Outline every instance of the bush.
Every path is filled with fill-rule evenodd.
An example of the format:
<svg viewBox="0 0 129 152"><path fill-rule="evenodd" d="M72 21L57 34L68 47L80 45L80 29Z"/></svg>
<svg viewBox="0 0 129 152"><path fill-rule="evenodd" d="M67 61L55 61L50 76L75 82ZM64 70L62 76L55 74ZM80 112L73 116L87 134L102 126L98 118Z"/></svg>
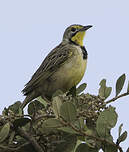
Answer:
<svg viewBox="0 0 129 152"><path fill-rule="evenodd" d="M112 88L106 86L106 80L104 79L100 82L100 86L97 97L88 93L86 94L82 93L86 86L85 82L76 89L74 86L66 95L59 90L53 95L52 102L47 102L40 97L29 103L27 110L27 114L24 114L24 110L20 109L21 102L19 101L8 107L4 109L0 118L0 150L3 152L29 152L27 151L36 152L94 152L98 152L100 149L105 152L116 152L118 151L123 152L122 148L120 147L120 143L126 139L127 135L126 131L123 132L122 129L123 124L120 125L118 132L119 136L115 143L111 134L111 129L117 124L118 115L115 110L116 109L109 104L124 96L129 95L129 84L126 93L120 94L125 82L125 74L121 75L116 82L116 94L114 98L107 100L111 93Z"/></svg>

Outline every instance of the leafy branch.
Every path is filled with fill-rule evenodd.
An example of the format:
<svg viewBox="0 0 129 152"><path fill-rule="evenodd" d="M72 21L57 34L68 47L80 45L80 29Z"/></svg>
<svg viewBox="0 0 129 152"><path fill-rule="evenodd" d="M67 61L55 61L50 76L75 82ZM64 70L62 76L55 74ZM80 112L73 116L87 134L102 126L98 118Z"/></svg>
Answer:
<svg viewBox="0 0 129 152"><path fill-rule="evenodd" d="M107 101L106 100L106 104L112 103L113 102L122 97L129 95L129 92L125 92L127 93L124 93L111 99Z"/></svg>
<svg viewBox="0 0 129 152"><path fill-rule="evenodd" d="M121 124L118 130L118 137L115 142L111 133L111 129L115 127L118 117L114 107L108 105L122 97L129 95L129 83L127 88L127 92L120 94L124 86L126 77L123 73L116 82L116 90L115 95L112 99L108 100L107 99L110 95L112 91L112 87L107 87L105 78L100 83L100 87L98 93L98 95L94 95L87 93L86 94L82 93L85 89L87 85L85 84L80 85L78 88L72 88L69 92L65 94L58 90L53 96L52 101L48 103L40 97L29 103L27 110L27 114L25 114L20 107L21 103L22 102L18 101L9 107L4 109L0 118L0 150L6 152L10 151L21 152L29 152L27 151L36 152L85 152L83 151L97 152L101 149L104 152L116 152L118 151L123 152L122 147L119 145L127 138L127 131L122 132L122 128L123 124Z"/></svg>
<svg viewBox="0 0 129 152"><path fill-rule="evenodd" d="M44 151L33 137L31 136L25 131L21 128L18 128L18 131L19 135L22 135L20 136L28 140L34 147L37 152L44 152Z"/></svg>
<svg viewBox="0 0 129 152"><path fill-rule="evenodd" d="M92 138L96 140L97 142L97 140L103 143L104 143L114 146L112 147L117 147L115 148L119 149L120 152L123 152L122 148L118 145L120 144L116 144L105 139L106 138L102 138L92 135L88 134L85 132L81 130L80 130L70 123L66 123L66 121L62 118L61 122L63 122L61 123L70 127L76 132L78 133L78 135Z"/></svg>

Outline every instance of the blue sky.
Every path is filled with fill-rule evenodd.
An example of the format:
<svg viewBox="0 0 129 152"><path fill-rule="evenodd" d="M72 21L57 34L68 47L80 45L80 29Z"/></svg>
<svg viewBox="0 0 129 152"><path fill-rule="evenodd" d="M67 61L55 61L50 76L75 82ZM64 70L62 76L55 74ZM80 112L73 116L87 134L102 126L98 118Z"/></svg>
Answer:
<svg viewBox="0 0 129 152"><path fill-rule="evenodd" d="M21 91L32 75L41 63L50 50L52 49L61 42L63 33L66 27L72 24L79 24L86 25L90 24L94 27L88 31L85 38L84 43L88 52L88 67L82 82L86 82L88 84L86 92L94 94L98 94L99 83L101 79L106 78L108 85L113 87L112 98L115 94L115 83L117 79L121 74L126 73L127 78L125 87L122 92L126 91L127 83L129 79L129 8L129 0L104 0L106 1L100 0L95 1L89 0L81 0L77 1L73 0L56 0L52 1L48 0L47 1L43 0L1 0L0 3L0 68L1 66L0 83L1 101L0 112L6 106L13 103L18 100L23 100L24 98ZM117 126L113 130L114 138L117 137L118 126L122 123L124 124L123 130L127 130L129 133L129 119L128 114L129 96L120 99L112 105L116 107L119 117ZM125 151L129 145L129 138L122 144L121 144Z"/></svg>

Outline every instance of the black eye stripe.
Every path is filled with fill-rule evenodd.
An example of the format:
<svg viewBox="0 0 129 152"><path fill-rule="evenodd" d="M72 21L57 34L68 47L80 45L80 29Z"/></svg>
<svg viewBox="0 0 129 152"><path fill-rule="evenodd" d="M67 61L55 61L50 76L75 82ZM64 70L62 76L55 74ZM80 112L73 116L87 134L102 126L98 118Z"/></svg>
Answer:
<svg viewBox="0 0 129 152"><path fill-rule="evenodd" d="M72 27L71 30L73 32L77 31L76 30L76 28Z"/></svg>

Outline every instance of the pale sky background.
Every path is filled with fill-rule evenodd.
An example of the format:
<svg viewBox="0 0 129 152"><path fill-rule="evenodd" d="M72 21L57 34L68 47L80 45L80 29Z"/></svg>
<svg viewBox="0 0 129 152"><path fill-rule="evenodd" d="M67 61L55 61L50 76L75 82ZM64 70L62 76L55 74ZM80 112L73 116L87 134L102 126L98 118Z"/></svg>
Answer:
<svg viewBox="0 0 129 152"><path fill-rule="evenodd" d="M90 24L93 25L93 29L88 30L84 43L88 52L88 67L82 82L86 82L88 84L86 92L94 94L98 94L99 83L101 79L106 78L108 86L112 86L113 90L112 97L115 96L115 83L117 79L121 74L126 73L127 78L123 92L126 91L127 85L129 78L129 0L95 0L97 1L89 0L77 0L79 1L71 0L0 0L0 72L1 70L0 79L0 96L1 100L0 113L4 107L9 105L18 100L23 100L24 98L21 91L24 87L24 84L28 82L32 75L34 73L50 50L52 49L61 42L63 33L66 27L72 24L79 24L86 25ZM118 134L117 130L120 124L124 123L123 131L127 130L129 134L129 96L122 98L112 105L115 106L119 116L118 122L116 126L113 130L114 140ZM129 136L126 141L121 144L125 151L129 145Z"/></svg>

